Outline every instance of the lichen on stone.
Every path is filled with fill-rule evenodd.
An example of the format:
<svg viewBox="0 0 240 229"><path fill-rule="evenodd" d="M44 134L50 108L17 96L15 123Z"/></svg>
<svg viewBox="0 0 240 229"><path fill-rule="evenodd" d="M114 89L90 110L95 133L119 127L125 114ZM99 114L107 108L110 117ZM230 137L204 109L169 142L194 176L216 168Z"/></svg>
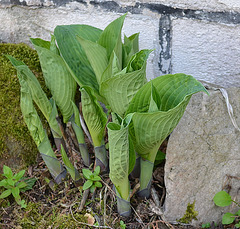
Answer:
<svg viewBox="0 0 240 229"><path fill-rule="evenodd" d="M19 166L29 165L35 161L38 152L35 144L31 137L27 127L23 119L20 107L20 86L15 68L11 64L9 60L4 56L7 54L11 55L17 59L23 61L33 72L39 80L45 91L48 91L44 85L44 79L42 75L40 64L38 57L37 52L25 44L14 44L0 43L0 114L0 171L4 163L16 168Z"/></svg>

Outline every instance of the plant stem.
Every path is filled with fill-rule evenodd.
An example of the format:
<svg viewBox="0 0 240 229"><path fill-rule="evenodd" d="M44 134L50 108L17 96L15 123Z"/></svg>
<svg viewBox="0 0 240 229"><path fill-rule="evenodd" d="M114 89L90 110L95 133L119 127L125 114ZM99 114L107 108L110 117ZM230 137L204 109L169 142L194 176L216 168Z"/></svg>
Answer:
<svg viewBox="0 0 240 229"><path fill-rule="evenodd" d="M234 202L239 208L240 206L240 204L237 202L233 200L231 201Z"/></svg>
<svg viewBox="0 0 240 229"><path fill-rule="evenodd" d="M138 193L139 196L145 198L149 198L150 194L151 183L152 179L152 175L154 166L154 162L157 154L157 152L160 146L158 143L152 150L150 150L146 159L141 158L140 165L141 169L140 174L140 190Z"/></svg>
<svg viewBox="0 0 240 229"><path fill-rule="evenodd" d="M108 162L106 149L104 143L103 145L95 147L94 146L95 156L95 167L100 166L101 170L101 172L104 172L108 170Z"/></svg>
<svg viewBox="0 0 240 229"><path fill-rule="evenodd" d="M131 212L130 199L130 186L129 182L128 177L125 177L121 185L122 186L116 187L117 200L117 204L118 212L121 216L125 216L126 217L130 216Z"/></svg>
<svg viewBox="0 0 240 229"><path fill-rule="evenodd" d="M88 151L87 148L86 144L84 143L80 144L79 142L79 148L81 156L85 165L88 167L91 165L91 159Z"/></svg>

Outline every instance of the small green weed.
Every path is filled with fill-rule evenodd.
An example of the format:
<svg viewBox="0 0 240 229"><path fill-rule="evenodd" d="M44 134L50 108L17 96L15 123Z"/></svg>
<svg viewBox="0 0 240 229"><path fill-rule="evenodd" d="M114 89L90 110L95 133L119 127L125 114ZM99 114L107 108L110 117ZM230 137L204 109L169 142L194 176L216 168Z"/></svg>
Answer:
<svg viewBox="0 0 240 229"><path fill-rule="evenodd" d="M25 170L21 170L21 171L14 175L13 174L12 169L7 166L4 165L3 168L3 173L2 175L7 178L0 181L0 187L4 187L6 190L2 192L1 196L0 194L0 199L3 199L11 195L12 194L15 200L22 208L26 208L27 204L26 206L25 200L21 200L20 193L25 191L31 189L34 184L36 180L35 178L27 179L28 180L23 180L24 178Z"/></svg>
<svg viewBox="0 0 240 229"><path fill-rule="evenodd" d="M126 229L126 225L122 219L120 222L120 228L122 229Z"/></svg>
<svg viewBox="0 0 240 229"><path fill-rule="evenodd" d="M100 183L101 179L99 175L100 171L100 166L97 166L94 171L95 172L92 172L88 169L82 169L83 175L85 179L87 179L88 180L84 183L83 188L83 190L89 189L90 187L90 192L94 192L96 188L101 188L102 186L101 181Z"/></svg>
<svg viewBox="0 0 240 229"><path fill-rule="evenodd" d="M214 203L218 206L223 207L228 206L233 203L232 202L236 204L239 208L240 207L240 203L236 202L237 201L232 200L232 198L228 193L224 191L221 191L217 193L216 194L213 199ZM236 228L240 228L240 221L239 223L240 215L240 208L235 214L231 213L228 212L223 215L222 220L222 224L226 224L225 225L233 223L235 221L236 224L235 225Z"/></svg>

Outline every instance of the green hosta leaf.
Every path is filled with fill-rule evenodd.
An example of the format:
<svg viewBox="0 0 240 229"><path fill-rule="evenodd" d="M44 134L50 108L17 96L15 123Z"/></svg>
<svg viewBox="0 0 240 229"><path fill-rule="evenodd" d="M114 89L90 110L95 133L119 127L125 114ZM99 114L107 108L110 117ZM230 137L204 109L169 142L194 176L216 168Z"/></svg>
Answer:
<svg viewBox="0 0 240 229"><path fill-rule="evenodd" d="M145 50L142 50L138 52L134 55L132 57L127 66L127 72L131 72L136 71L142 69L147 60L149 56L149 54L154 50L143 49Z"/></svg>
<svg viewBox="0 0 240 229"><path fill-rule="evenodd" d="M77 83L81 86L89 86L94 89L94 93L98 94L98 89L99 91L97 80L93 70L90 64L86 55L81 46L81 45L77 39L78 36L84 39L89 41L96 42L99 38L102 31L100 29L86 25L60 25L55 28L54 33L60 52L64 60L68 66L73 76Z"/></svg>
<svg viewBox="0 0 240 229"><path fill-rule="evenodd" d="M91 176L94 174L88 169L82 169L83 175L85 179L91 179Z"/></svg>
<svg viewBox="0 0 240 229"><path fill-rule="evenodd" d="M93 69L97 79L98 84L100 84L101 79L102 75L106 68L108 64L107 52L105 48L102 46L94 42L87 40L82 39L84 38L78 37L77 38L79 42L80 42L81 46L85 52L90 63Z"/></svg>
<svg viewBox="0 0 240 229"><path fill-rule="evenodd" d="M13 197L14 195L14 199L15 198L19 197L20 191L18 187L16 187L12 188L12 192L11 190Z"/></svg>
<svg viewBox="0 0 240 229"><path fill-rule="evenodd" d="M129 37L124 36L123 53L123 68L125 68L129 62L132 56L139 51L139 33L135 33L137 34L134 34Z"/></svg>
<svg viewBox="0 0 240 229"><path fill-rule="evenodd" d="M104 112L102 107L101 107L93 93L92 89L88 87L85 87L81 89L80 88L81 94L82 110L85 122L86 122L87 126L92 138L95 147L103 145L101 143L104 136L104 130L107 122L107 118L105 113Z"/></svg>
<svg viewBox="0 0 240 229"><path fill-rule="evenodd" d="M225 191L221 191L219 192L214 196L213 200L216 205L222 207L229 206L232 202L231 196L226 192Z"/></svg>
<svg viewBox="0 0 240 229"><path fill-rule="evenodd" d="M84 183L83 188L83 190L89 189L93 184L93 181L92 180L88 180Z"/></svg>
<svg viewBox="0 0 240 229"><path fill-rule="evenodd" d="M121 32L122 28L126 14L124 14L124 15L118 18L109 24L104 30L100 36L97 43L104 47L107 51L107 56L109 61L111 55L112 55L113 50L115 52L120 62L120 66L122 66L122 51Z"/></svg>
<svg viewBox="0 0 240 229"><path fill-rule="evenodd" d="M126 121L124 126L124 120L123 120L121 125L120 125L116 123L109 123L107 126L108 130L109 146L109 158L110 172L109 176L111 180L115 186L122 197L122 198L127 199L129 195L128 178L128 176L132 168L129 169L129 163L132 167L132 163L130 163L130 157L131 158L130 154L134 154L135 155L134 151L130 151L129 137L128 132L128 125L130 121L131 120Z"/></svg>
<svg viewBox="0 0 240 229"><path fill-rule="evenodd" d="M62 145L61 146L61 151L62 159L65 165L67 170L71 176L71 177L74 181L78 181L81 178L79 173L75 167L73 166L68 157Z"/></svg>
<svg viewBox="0 0 240 229"><path fill-rule="evenodd" d="M145 65L142 69L129 73L118 74L115 76L107 80L101 84L100 92L102 96L106 99L112 110L114 112L123 117L128 107L130 102L136 93L147 81L145 75L146 66Z"/></svg>
<svg viewBox="0 0 240 229"><path fill-rule="evenodd" d="M229 224L233 223L235 219L235 215L231 213L227 213L223 215L222 220L222 224Z"/></svg>
<svg viewBox="0 0 240 229"><path fill-rule="evenodd" d="M25 173L25 170L21 170L21 171L14 175L13 178L14 179L17 181L18 181L22 178Z"/></svg>
<svg viewBox="0 0 240 229"><path fill-rule="evenodd" d="M13 190L10 189L6 190L3 192L2 193L0 196L0 199L3 199L9 196L10 194L11 196L12 191Z"/></svg>
<svg viewBox="0 0 240 229"><path fill-rule="evenodd" d="M151 94L149 106L148 113L155 112L159 110L158 106L160 103L160 101L158 101L160 98L158 94L156 89L152 83L151 85Z"/></svg>
<svg viewBox="0 0 240 229"><path fill-rule="evenodd" d="M9 179L13 177L13 174L11 168L5 165L3 167L3 175L8 178L9 178Z"/></svg>
<svg viewBox="0 0 240 229"><path fill-rule="evenodd" d="M55 137L59 137L59 139L62 135L58 124L56 120L56 118L52 119L51 118L53 110L52 106L46 95L42 89L40 85L40 84L35 76L26 65L22 62L17 60L10 56L7 56L8 58L16 69L17 69L19 81L21 86L21 91L23 103L27 103L26 99L27 101L28 99L30 103L30 97L37 105L49 123L50 126L53 131L54 138ZM29 106L28 110L29 108L30 110L30 104L28 105L26 104L22 106ZM23 109L22 112L26 113Z"/></svg>
<svg viewBox="0 0 240 229"><path fill-rule="evenodd" d="M105 81L113 77L113 76L121 71L121 67L119 61L119 60L114 51L113 52L108 63L108 65L102 74L101 78L100 85Z"/></svg>
<svg viewBox="0 0 240 229"><path fill-rule="evenodd" d="M76 83L63 60L61 56L50 50L50 41L49 44L49 48L46 48L44 44L48 42L41 39L38 38L34 39L30 39L38 53L43 73L47 87L49 88L53 97L63 116L63 119L65 123L69 120L73 112L71 101L74 99L76 91ZM51 47L55 44L53 43ZM55 41L53 38L53 42Z"/></svg>
<svg viewBox="0 0 240 229"><path fill-rule="evenodd" d="M173 75L165 75L154 79L143 86L136 94L132 100L126 113L136 112L133 117L133 124L130 128L134 143L137 153L143 157L148 159L153 162L155 158L148 158L152 149L157 149L165 138L171 133L178 123L181 118L190 99L192 94L202 91L207 93L206 89L196 80L191 76L183 74L177 74ZM159 110L154 112L148 113L151 101L155 101L155 109L157 105ZM153 85L158 94L153 95L153 89L152 85ZM159 96L159 98L154 100L154 96Z"/></svg>
<svg viewBox="0 0 240 229"><path fill-rule="evenodd" d="M240 216L240 208L236 213L236 215Z"/></svg>

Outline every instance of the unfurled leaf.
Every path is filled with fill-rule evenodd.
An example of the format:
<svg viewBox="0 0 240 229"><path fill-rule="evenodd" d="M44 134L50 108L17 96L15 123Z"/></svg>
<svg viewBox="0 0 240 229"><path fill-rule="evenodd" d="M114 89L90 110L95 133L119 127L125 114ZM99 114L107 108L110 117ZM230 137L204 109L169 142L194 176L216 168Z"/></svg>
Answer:
<svg viewBox="0 0 240 229"><path fill-rule="evenodd" d="M114 51L118 58L120 62L120 66L122 66L122 49L121 32L125 17L126 17L126 14L124 14L124 15L118 18L109 24L104 30L101 34L98 40L98 44L99 44L104 47L107 51L107 56L109 61L109 59L113 52Z"/></svg>
<svg viewBox="0 0 240 229"><path fill-rule="evenodd" d="M121 197L126 200L129 198L129 185L128 176L131 170L132 169L129 169L130 162L130 158L133 158L129 155L132 154L136 155L135 154L133 150L133 153L130 149L129 137L128 132L128 127L131 119L127 117L126 116L127 122L126 120L122 120L122 121L121 125L120 125L116 123L109 123L107 126L108 130L109 146L109 158L110 172L109 176L116 188Z"/></svg>
<svg viewBox="0 0 240 229"><path fill-rule="evenodd" d="M60 25L55 28L54 33L61 55L68 66L70 71L71 71L72 75L76 81L80 86L87 86L91 87L94 91L94 93L98 94L99 88L95 74L82 47L77 38L78 37L94 42L98 40L102 32L100 29L86 25L79 25Z"/></svg>
<svg viewBox="0 0 240 229"><path fill-rule="evenodd" d="M134 34L129 37L124 36L123 53L123 68L125 68L129 62L132 56L139 51L139 33L135 33L137 34Z"/></svg>
<svg viewBox="0 0 240 229"><path fill-rule="evenodd" d="M3 167L3 175L8 178L9 178L9 179L13 177L13 174L11 168L5 165Z"/></svg>
<svg viewBox="0 0 240 229"><path fill-rule="evenodd" d="M135 148L138 154L147 159L150 151L155 147L157 149L165 138L171 133L178 123L181 118L190 99L192 94L202 91L207 93L206 89L196 80L191 76L183 74L177 74L173 75L165 75L154 79L143 86L135 95L130 104L126 113L130 113L135 112L133 118L133 126L129 128L133 137ZM155 108L158 107L158 111L152 112L149 113L149 108L151 104L151 100L155 102ZM152 85L154 86L156 93L153 94L153 89ZM156 95L160 97L154 99Z"/></svg>
<svg viewBox="0 0 240 229"><path fill-rule="evenodd" d="M146 75L146 64L147 58L151 51L152 50L142 50L141 52L144 58L138 53L134 55L134 57L131 63L128 63L130 67L132 62L133 64L133 60L137 60L134 66L137 65L138 60L142 65L139 64L139 68L135 67L134 70L131 66L131 71L126 69L125 69L106 80L101 83L100 90L100 94L104 97L111 108L111 110L119 115L123 118L128 107L131 101L139 89L147 82Z"/></svg>
<svg viewBox="0 0 240 229"><path fill-rule="evenodd" d="M91 136L94 144L94 147L98 147L102 145L102 141L104 136L104 131L107 121L107 117L103 110L103 109L97 100L93 93L92 89L88 87L82 87L84 88L80 89L81 93L82 111L84 119L86 123Z"/></svg>
<svg viewBox="0 0 240 229"><path fill-rule="evenodd" d="M221 191L219 192L214 196L213 200L216 205L222 207L229 206L232 202L231 196L226 192L225 191Z"/></svg>
<svg viewBox="0 0 240 229"><path fill-rule="evenodd" d="M93 184L93 181L92 180L88 180L84 183L83 188L83 190L89 189Z"/></svg>
<svg viewBox="0 0 240 229"><path fill-rule="evenodd" d="M235 219L235 215L231 213L225 213L222 218L222 224L229 224L233 223Z"/></svg>
<svg viewBox="0 0 240 229"><path fill-rule="evenodd" d="M12 191L13 190L10 189L6 190L3 192L2 193L0 196L0 200L1 199L8 197L10 194L11 196Z"/></svg>
<svg viewBox="0 0 240 229"><path fill-rule="evenodd" d="M49 41L45 41L39 38L34 39L30 39L38 53L39 58L45 81L47 86L50 90L53 97L63 116L63 121L66 123L70 118L73 113L73 110L71 102L74 99L76 91L76 83L68 69L64 61L60 55L56 53L56 47L53 52L49 47L54 47L55 41L54 36L52 36L52 43L51 46ZM48 42L49 45L44 45Z"/></svg>
<svg viewBox="0 0 240 229"><path fill-rule="evenodd" d="M98 83L99 85L101 81L101 77L106 68L108 64L107 50L102 46L94 42L87 40L82 39L84 38L79 37L77 38L86 54L89 61L94 71Z"/></svg>
<svg viewBox="0 0 240 229"><path fill-rule="evenodd" d="M21 103L23 107L28 106L30 110L30 104L26 104L30 97L37 105L49 123L51 129L54 137L59 138L61 138L62 134L60 130L59 126L56 120L56 115L57 111L55 111L51 103L42 89L40 84L35 76L30 70L23 62L19 61L14 58L10 56L7 56L8 58L16 69L17 69L19 81L21 86L21 97L22 95ZM27 108L21 108L22 112L26 113L25 110ZM54 112L54 118L52 118L53 112ZM36 141L38 141L37 138Z"/></svg>

